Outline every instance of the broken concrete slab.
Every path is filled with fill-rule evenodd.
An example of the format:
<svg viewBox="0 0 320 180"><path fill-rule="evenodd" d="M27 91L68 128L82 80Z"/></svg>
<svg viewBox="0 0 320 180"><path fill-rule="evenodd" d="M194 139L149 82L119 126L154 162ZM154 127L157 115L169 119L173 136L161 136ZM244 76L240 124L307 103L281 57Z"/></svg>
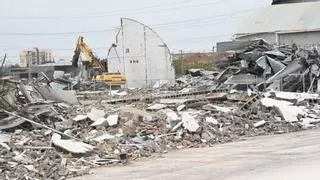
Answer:
<svg viewBox="0 0 320 180"><path fill-rule="evenodd" d="M167 106L163 104L153 104L155 105L152 105L146 109L149 111L156 111L166 108Z"/></svg>
<svg viewBox="0 0 320 180"><path fill-rule="evenodd" d="M100 110L95 108L90 109L92 110L86 115L93 121L96 121L100 119L105 117L105 113L104 110Z"/></svg>
<svg viewBox="0 0 320 180"><path fill-rule="evenodd" d="M165 114L167 118L166 120L168 123L182 120L179 118L179 117L173 110L169 109L162 109L164 110L160 110L159 113L161 113Z"/></svg>
<svg viewBox="0 0 320 180"><path fill-rule="evenodd" d="M0 133L0 143L5 143L10 142L11 136L8 134L4 134Z"/></svg>
<svg viewBox="0 0 320 180"><path fill-rule="evenodd" d="M87 115L78 115L74 118L72 119L77 122L80 121L86 120L88 117Z"/></svg>
<svg viewBox="0 0 320 180"><path fill-rule="evenodd" d="M287 101L271 99L272 98L262 98L261 101L262 105L266 107L275 107L278 109L285 121L290 122L297 122L298 120L297 116L300 114L302 115L306 115L305 107L303 106L294 106L293 103Z"/></svg>
<svg viewBox="0 0 320 180"><path fill-rule="evenodd" d="M293 100L302 101L306 99L320 99L320 98L319 94L305 93L288 92L278 91L273 91L269 93L272 93L270 94L274 93L276 98L287 100Z"/></svg>
<svg viewBox="0 0 320 180"><path fill-rule="evenodd" d="M179 105L177 108L178 113L179 112L185 109L186 105Z"/></svg>
<svg viewBox="0 0 320 180"><path fill-rule="evenodd" d="M111 126L116 126L118 124L118 120L119 116L117 115L109 115L107 118L108 125Z"/></svg>
<svg viewBox="0 0 320 180"><path fill-rule="evenodd" d="M317 119L311 118L301 118L303 119L299 119L301 120L303 125L314 124L312 125L320 123L320 119L318 117Z"/></svg>
<svg viewBox="0 0 320 180"><path fill-rule="evenodd" d="M184 128L191 132L196 132L200 127L198 123L198 120L195 119L190 112L183 112L182 115L182 120Z"/></svg>
<svg viewBox="0 0 320 180"><path fill-rule="evenodd" d="M108 123L108 119L106 118L101 118L99 119L90 125L91 127L100 126L108 126L109 124Z"/></svg>
<svg viewBox="0 0 320 180"><path fill-rule="evenodd" d="M206 122L214 124L214 125L218 125L218 120L212 117L206 117Z"/></svg>
<svg viewBox="0 0 320 180"><path fill-rule="evenodd" d="M68 139L68 140L61 139L61 135L54 133L51 139L53 144L65 150L74 154L84 154L89 152L93 150L94 148L95 147L88 144L81 142L73 140Z"/></svg>
<svg viewBox="0 0 320 180"><path fill-rule="evenodd" d="M125 91L121 91L117 90L115 91L111 91L111 95L114 96L125 96L129 94Z"/></svg>
<svg viewBox="0 0 320 180"><path fill-rule="evenodd" d="M254 125L255 128L258 128L263 126L267 123L266 122L265 120L261 120L263 121L256 122Z"/></svg>
<svg viewBox="0 0 320 180"><path fill-rule="evenodd" d="M153 89L156 89L160 88L169 83L169 81L165 80L158 80L158 82L157 80L153 86Z"/></svg>

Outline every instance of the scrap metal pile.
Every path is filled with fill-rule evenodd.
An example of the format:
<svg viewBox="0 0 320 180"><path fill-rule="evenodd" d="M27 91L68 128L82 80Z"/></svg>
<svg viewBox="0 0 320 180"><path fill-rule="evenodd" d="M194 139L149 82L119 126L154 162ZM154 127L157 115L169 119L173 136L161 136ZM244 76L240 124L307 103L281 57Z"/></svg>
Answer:
<svg viewBox="0 0 320 180"><path fill-rule="evenodd" d="M217 68L220 71L205 71L198 69L189 70L186 75L177 79L177 83L176 86L192 89L201 87L205 88L209 87L214 88L225 88L242 90L246 90L249 86L251 90L258 90L262 91L268 89L285 91L290 92L316 92L319 78L319 68L320 56L316 48L307 49L299 47L295 44L290 45L274 46L261 39L251 41L251 45L243 47L239 47L235 50L228 51L229 56L216 63Z"/></svg>
<svg viewBox="0 0 320 180"><path fill-rule="evenodd" d="M246 68L230 67L225 71L219 72L195 70L188 71L191 78L180 77L175 84L158 83L157 88L147 94L139 90L127 92L123 90L113 93L113 99L109 96L102 100L100 94L96 101L86 100L79 102L73 91L54 90L48 83L48 79L44 78L29 84L18 81L14 81L9 78L0 80L0 89L1 96L0 107L0 179L60 179L90 173L90 168L124 164L138 158L157 156L172 149L210 147L215 145L253 136L287 133L312 128L317 128L320 121L319 95L307 93L294 93L275 91L260 92L256 91L241 91L222 89L230 86L223 79L230 82L242 72L258 72L251 69L261 64L263 81L284 73L288 67L292 66L296 69L295 61L304 59L289 49L288 54L295 56L291 62L284 60L277 64L278 60L269 60L276 57L261 56L257 59L265 58L254 65L250 65ZM262 41L254 48L273 50ZM238 63L234 58L236 52L227 63ZM310 66L298 63L299 67L304 69ZM250 51L246 51L241 54L255 54ZM280 53L271 52L278 58ZM197 79L197 84L191 81ZM139 97L132 97L132 93ZM309 62L311 55L306 60ZM283 62L288 62L287 67ZM260 81L253 85L259 85Z"/></svg>

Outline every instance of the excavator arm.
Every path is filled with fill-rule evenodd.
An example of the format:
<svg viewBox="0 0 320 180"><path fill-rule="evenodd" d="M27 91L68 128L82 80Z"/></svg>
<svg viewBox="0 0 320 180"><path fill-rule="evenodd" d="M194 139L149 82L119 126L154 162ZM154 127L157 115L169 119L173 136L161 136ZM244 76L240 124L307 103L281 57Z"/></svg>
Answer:
<svg viewBox="0 0 320 180"><path fill-rule="evenodd" d="M108 70L107 61L101 61L96 57L94 55L91 48L84 42L84 37L80 36L77 41L76 47L74 51L73 59L72 60L72 64L74 67L78 67L78 61L81 53L88 59L89 63L89 68L94 70L94 74L96 74L91 77L93 81L94 80L103 81L107 83L113 87L120 87L121 85L125 85L126 81L126 77L124 74L118 73L108 73ZM95 73L95 70L98 70L98 73Z"/></svg>
<svg viewBox="0 0 320 180"><path fill-rule="evenodd" d="M75 67L79 66L78 65L78 61L80 56L80 53L84 53L82 54L87 58L89 62L89 66L93 68L98 68L100 71L105 72L107 71L107 68L101 63L99 59L95 57L93 53L91 48L84 42L84 38L81 36L80 36L77 41L76 47L74 53L72 61L72 65Z"/></svg>

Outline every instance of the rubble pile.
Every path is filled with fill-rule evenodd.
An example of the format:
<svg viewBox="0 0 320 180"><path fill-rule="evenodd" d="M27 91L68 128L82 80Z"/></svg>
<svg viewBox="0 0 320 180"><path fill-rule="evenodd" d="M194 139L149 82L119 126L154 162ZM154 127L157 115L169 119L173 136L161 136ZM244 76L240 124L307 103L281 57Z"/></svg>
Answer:
<svg viewBox="0 0 320 180"><path fill-rule="evenodd" d="M272 45L262 39L252 41L251 45L234 50L228 51L228 56L223 60L216 63L217 71L206 71L199 69L192 69L187 72L187 74L177 79L175 87L180 87L180 90L184 92L196 89L211 88L224 88L242 90L246 90L248 85L253 90L257 89L261 91L268 89L292 92L315 92L317 88L319 76L319 63L320 57L317 49L307 49L297 46L296 44L279 46Z"/></svg>
<svg viewBox="0 0 320 180"><path fill-rule="evenodd" d="M157 82L152 90L119 90L97 95L97 99L88 101L88 98L77 98L75 91L58 90L53 88L50 80L44 76L29 84L7 78L1 79L0 88L0 179L63 179L84 174L90 173L90 168L126 164L128 161L160 154L175 149L209 147L219 144L254 136L288 133L313 128L318 128L320 124L320 117L319 94L276 91L277 90L259 91L261 87L273 87L272 81L280 76L284 83L293 78L285 72L301 69L313 72L317 63L318 54L292 47L275 47L263 41L257 41L244 50L235 52L226 62L233 65L222 71L206 71L198 69L192 69L184 76L177 79L175 85L167 82ZM95 92L77 92L83 96L94 96ZM246 85L245 91L235 90L244 88L240 85ZM301 84L294 84L298 91ZM316 78L315 74L311 72L312 78ZM249 66L245 66L244 58ZM305 88L307 81L303 80ZM252 79L248 80L249 75Z"/></svg>

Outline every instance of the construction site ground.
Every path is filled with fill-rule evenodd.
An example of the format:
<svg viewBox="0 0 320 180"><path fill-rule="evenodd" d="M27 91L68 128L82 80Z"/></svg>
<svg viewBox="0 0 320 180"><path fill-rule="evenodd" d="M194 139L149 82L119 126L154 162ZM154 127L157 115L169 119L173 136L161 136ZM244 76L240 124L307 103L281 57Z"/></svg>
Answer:
<svg viewBox="0 0 320 180"><path fill-rule="evenodd" d="M120 180L125 179L148 180L190 180L194 179L201 180L217 179L222 180L276 180L285 179L296 180L300 179L317 180L320 178L320 173L319 169L320 163L320 130L310 130L300 132L280 135L249 138L244 141L240 141L236 142L218 145L212 148L192 149L179 150L162 155L155 159L137 161L127 166L121 167L109 167L94 170L94 174L89 175L82 177L73 178L73 180L81 180L116 179Z"/></svg>

